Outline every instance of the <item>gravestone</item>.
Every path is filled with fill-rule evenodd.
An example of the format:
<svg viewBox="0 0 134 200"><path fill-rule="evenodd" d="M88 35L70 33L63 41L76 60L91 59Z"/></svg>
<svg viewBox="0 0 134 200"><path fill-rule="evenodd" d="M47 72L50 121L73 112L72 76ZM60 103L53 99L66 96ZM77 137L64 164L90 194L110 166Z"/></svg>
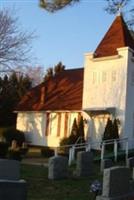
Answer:
<svg viewBox="0 0 134 200"><path fill-rule="evenodd" d="M0 179L9 180L19 180L20 178L20 162L15 160L1 159L0 160Z"/></svg>
<svg viewBox="0 0 134 200"><path fill-rule="evenodd" d="M112 197L121 196L128 193L129 191L129 186L130 174L130 170L128 168L124 167L112 167L114 168L104 170L104 174L103 191L103 196L108 196Z"/></svg>
<svg viewBox="0 0 134 200"><path fill-rule="evenodd" d="M54 180L63 179L68 177L68 159L66 157L62 156L54 156L49 159L48 172L48 178Z"/></svg>
<svg viewBox="0 0 134 200"><path fill-rule="evenodd" d="M106 169L104 170L103 179L103 183L102 194L101 196L97 196L96 200L130 200L132 194L130 190L130 173L131 175L129 168L125 167L111 167L113 168Z"/></svg>
<svg viewBox="0 0 134 200"><path fill-rule="evenodd" d="M101 161L101 167L100 168L102 172L103 170L109 168L113 166L113 163L111 159L105 159Z"/></svg>
<svg viewBox="0 0 134 200"><path fill-rule="evenodd" d="M76 176L81 177L86 177L92 175L93 171L93 156L92 152L78 152L77 156L76 167L76 173L75 171Z"/></svg>
<svg viewBox="0 0 134 200"><path fill-rule="evenodd" d="M26 181L22 180L20 180L20 165L19 161L13 160L4 159L0 159L0 200L9 200L13 199L14 200L26 200L27 198L27 185Z"/></svg>
<svg viewBox="0 0 134 200"><path fill-rule="evenodd" d="M22 180L15 181L11 180L12 181L8 180L0 180L0 200L27 200L27 186L26 181Z"/></svg>
<svg viewBox="0 0 134 200"><path fill-rule="evenodd" d="M134 157L131 157L127 159L127 164L126 162L127 167L132 168L134 167Z"/></svg>

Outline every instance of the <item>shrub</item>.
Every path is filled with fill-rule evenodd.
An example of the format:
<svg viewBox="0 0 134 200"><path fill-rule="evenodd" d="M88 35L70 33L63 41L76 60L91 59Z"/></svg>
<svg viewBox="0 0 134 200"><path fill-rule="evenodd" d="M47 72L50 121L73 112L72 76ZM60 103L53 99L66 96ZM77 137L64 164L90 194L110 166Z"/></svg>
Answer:
<svg viewBox="0 0 134 200"><path fill-rule="evenodd" d="M112 121L109 117L105 128L103 137L102 139L103 141L115 139L119 139L118 125L117 120L118 119L114 119L113 123ZM108 144L107 146L106 144L106 149L111 151L112 149L113 151L114 145L115 144ZM118 143L118 147L119 149L119 145Z"/></svg>
<svg viewBox="0 0 134 200"><path fill-rule="evenodd" d="M4 142L0 142L0 158L6 158L8 151L8 146L9 148L8 143Z"/></svg>
<svg viewBox="0 0 134 200"><path fill-rule="evenodd" d="M81 143L84 143L85 141L84 136L85 138L84 129L84 123L82 115L78 123L78 131L77 138L81 137L79 138L82 138L77 142Z"/></svg>
<svg viewBox="0 0 134 200"><path fill-rule="evenodd" d="M76 137L77 136L73 135L68 136L70 137L64 138L60 141L60 146L69 145L74 144L76 141Z"/></svg>
<svg viewBox="0 0 134 200"><path fill-rule="evenodd" d="M42 147L41 150L41 155L44 157L48 158L52 156L54 156L54 150L52 148L48 147Z"/></svg>
<svg viewBox="0 0 134 200"><path fill-rule="evenodd" d="M17 150L10 149L8 152L8 159L21 161L22 159L21 153L20 149L15 149Z"/></svg>
<svg viewBox="0 0 134 200"><path fill-rule="evenodd" d="M14 139L15 140L17 141L17 145L21 147L23 145L21 144L25 142L25 137L24 132L18 130L14 128L10 128L6 130L3 132L3 137L5 138L6 142L8 142L11 147L11 144Z"/></svg>
<svg viewBox="0 0 134 200"><path fill-rule="evenodd" d="M82 115L79 121L77 126L77 122L75 117L74 119L74 122L73 123L70 135L66 138L63 138L60 143L60 146L75 144L76 143L78 139L78 138L82 138L78 141L78 143L83 143L85 142L84 135L84 127L83 118Z"/></svg>
<svg viewBox="0 0 134 200"><path fill-rule="evenodd" d="M113 126L112 121L110 118L108 118L106 126L104 131L103 140L108 140L113 139L112 134L113 130Z"/></svg>
<svg viewBox="0 0 134 200"><path fill-rule="evenodd" d="M28 147L21 147L20 150L21 155L24 156L26 155L28 151Z"/></svg>

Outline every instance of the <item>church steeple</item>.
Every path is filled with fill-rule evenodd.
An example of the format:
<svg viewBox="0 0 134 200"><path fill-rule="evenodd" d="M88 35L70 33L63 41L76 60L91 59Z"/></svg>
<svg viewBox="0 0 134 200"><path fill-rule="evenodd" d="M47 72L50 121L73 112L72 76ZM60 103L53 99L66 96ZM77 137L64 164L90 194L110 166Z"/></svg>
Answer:
<svg viewBox="0 0 134 200"><path fill-rule="evenodd" d="M96 49L94 53L94 57L103 57L117 55L117 48L125 47L129 47L134 50L134 39L133 39L121 14L117 16L109 29L100 43Z"/></svg>

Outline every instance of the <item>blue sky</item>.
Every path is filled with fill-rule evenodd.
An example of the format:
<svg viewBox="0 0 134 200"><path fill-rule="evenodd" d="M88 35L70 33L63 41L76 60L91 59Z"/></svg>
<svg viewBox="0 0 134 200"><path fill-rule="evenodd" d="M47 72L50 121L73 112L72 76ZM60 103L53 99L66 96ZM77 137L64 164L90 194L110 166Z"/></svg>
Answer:
<svg viewBox="0 0 134 200"><path fill-rule="evenodd" d="M81 3L74 4L71 8L70 6L53 14L49 13L42 9L38 5L38 0L0 0L0 5L1 9L6 7L10 9L15 8L16 14L19 18L20 26L25 30L34 31L36 36L37 36L32 43L33 51L33 55L37 58L33 61L32 65L40 65L46 68L53 66L60 61L68 68L72 68L83 67L84 61L84 53L94 51L100 41L111 24L115 17L115 16L107 14L104 10L106 4L104 0L81 0Z"/></svg>

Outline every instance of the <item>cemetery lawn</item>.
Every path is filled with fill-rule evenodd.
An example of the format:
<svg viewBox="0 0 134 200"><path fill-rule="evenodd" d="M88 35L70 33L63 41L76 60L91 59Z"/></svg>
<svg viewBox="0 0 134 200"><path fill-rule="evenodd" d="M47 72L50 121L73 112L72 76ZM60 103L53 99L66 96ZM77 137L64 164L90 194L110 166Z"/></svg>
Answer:
<svg viewBox="0 0 134 200"><path fill-rule="evenodd" d="M26 180L28 184L28 200L78 200L91 200L94 198L94 194L90 193L90 186L93 181L97 179L100 180L102 178L100 173L99 166L98 164L95 164L94 171L93 175L89 178L75 178L72 176L65 180L58 180L56 181L48 180L48 170L47 168L43 166L25 165L21 165L21 178ZM72 173L72 169L70 169L70 173Z"/></svg>

